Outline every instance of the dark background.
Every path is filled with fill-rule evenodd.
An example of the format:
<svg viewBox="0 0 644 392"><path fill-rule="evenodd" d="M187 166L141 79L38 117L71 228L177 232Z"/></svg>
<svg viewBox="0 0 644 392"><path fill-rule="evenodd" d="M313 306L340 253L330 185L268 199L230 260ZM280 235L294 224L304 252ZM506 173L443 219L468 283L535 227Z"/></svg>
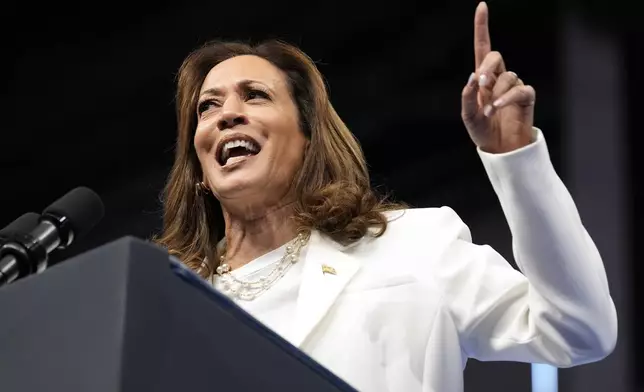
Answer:
<svg viewBox="0 0 644 392"><path fill-rule="evenodd" d="M0 165L3 181L0 220L1 227L26 211L39 211L75 186L86 185L101 194L106 206L106 217L96 229L70 250L53 256L53 263L127 234L148 238L160 228L160 193L173 158L175 131L174 76L185 55L202 43L213 38L249 39L278 38L297 44L315 60L328 81L334 106L360 140L371 168L374 184L415 206L451 205L472 228L475 242L492 244L511 261L510 237L500 207L460 119L460 92L473 68L472 30L475 1L419 2L400 0L379 4L368 2L243 2L101 3L56 4L12 3L4 8L4 79ZM560 391L581 390L585 378L611 379L629 390L644 390L644 380L631 371L644 365L634 354L644 346L633 332L644 328L636 317L642 269L637 262L642 251L635 246L640 229L635 224L642 213L636 164L641 160L640 94L644 87L641 18L629 1L525 2L489 0L492 46L503 54L507 65L537 90L536 125L544 131L554 164L566 182L577 184L570 191L583 199L582 217L593 223L588 228L600 247L620 246L622 256L605 260L620 315L620 344L609 360L577 370L560 370ZM587 151L594 166L604 171L602 147L589 136L569 137L571 111L593 124L607 104L616 115L615 128L600 129L609 136L620 134L617 172L620 190L592 179L615 177L607 171L598 177L569 151ZM504 363L484 364L471 361L466 372L466 391L529 391L530 365ZM585 43L613 49L619 104L602 92L602 75L590 71L603 61L601 55L572 68L569 32L569 26L581 25L592 38ZM597 211L612 207L601 195L620 195L619 235L606 228ZM588 74L571 88L571 75ZM588 382L602 392L601 382Z"/></svg>

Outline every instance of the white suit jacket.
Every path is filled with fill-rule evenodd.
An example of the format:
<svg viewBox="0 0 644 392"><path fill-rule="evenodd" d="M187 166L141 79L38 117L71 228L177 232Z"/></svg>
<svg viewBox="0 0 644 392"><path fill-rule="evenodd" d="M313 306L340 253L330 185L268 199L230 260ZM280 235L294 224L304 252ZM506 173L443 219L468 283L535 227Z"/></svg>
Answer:
<svg viewBox="0 0 644 392"><path fill-rule="evenodd" d="M412 209L390 213L391 222L385 234L378 238L365 238L350 247L344 247L313 231L305 261L295 317L291 330L282 336L360 391L450 392L463 390L463 370L468 359L535 362L567 367L599 360L608 355L616 344L617 320L600 254L583 226L571 196L553 169L543 136L537 131L536 142L512 153L496 155L479 153L511 229L515 259L522 272L515 271L492 247L473 245L468 228L451 208ZM323 266L334 268L335 274L321 272Z"/></svg>

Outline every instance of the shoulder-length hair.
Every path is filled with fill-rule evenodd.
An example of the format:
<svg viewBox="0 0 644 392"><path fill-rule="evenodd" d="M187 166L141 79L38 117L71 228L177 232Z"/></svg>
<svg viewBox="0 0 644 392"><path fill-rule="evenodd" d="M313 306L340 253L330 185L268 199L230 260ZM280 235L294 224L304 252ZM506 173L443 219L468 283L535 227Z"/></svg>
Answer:
<svg viewBox="0 0 644 392"><path fill-rule="evenodd" d="M193 143L197 123L196 108L199 92L205 78L211 69L220 62L239 55L255 55L266 59L282 71L288 83L291 96L297 106L301 130L309 141L302 167L294 179L297 199L293 218L300 230L316 229L337 242L346 245L354 242L369 234L380 237L387 229L387 218L383 212L403 207L376 195L371 186L366 162L360 145L331 105L323 78L313 61L299 49L286 43L272 40L255 45L238 42L211 42L192 52L184 61L178 73L176 104L178 127L175 161L164 190L163 201L163 232L154 240L205 278L209 276L219 263L217 245L223 234L223 217L219 203L210 193L200 192L197 185L202 179L202 171Z"/></svg>

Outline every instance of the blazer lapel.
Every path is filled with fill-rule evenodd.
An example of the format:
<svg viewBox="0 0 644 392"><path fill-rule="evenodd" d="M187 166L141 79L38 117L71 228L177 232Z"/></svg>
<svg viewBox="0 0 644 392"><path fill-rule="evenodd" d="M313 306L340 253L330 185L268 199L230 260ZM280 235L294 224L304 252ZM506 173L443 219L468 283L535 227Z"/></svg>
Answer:
<svg viewBox="0 0 644 392"><path fill-rule="evenodd" d="M342 251L331 240L324 237L316 231L312 231L307 252L304 262L302 279L297 302L295 318L292 327L289 340L293 345L300 347L315 327L322 319L347 284L360 268L360 263L357 259Z"/></svg>

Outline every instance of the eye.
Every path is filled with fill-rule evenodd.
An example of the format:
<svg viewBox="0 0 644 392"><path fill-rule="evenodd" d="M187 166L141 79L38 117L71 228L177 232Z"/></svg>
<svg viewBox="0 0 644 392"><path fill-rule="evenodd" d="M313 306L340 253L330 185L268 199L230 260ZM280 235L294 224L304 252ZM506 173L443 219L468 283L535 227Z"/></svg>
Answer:
<svg viewBox="0 0 644 392"><path fill-rule="evenodd" d="M249 89L246 94L246 100L263 99L269 99L269 94L264 91L257 89Z"/></svg>
<svg viewBox="0 0 644 392"><path fill-rule="evenodd" d="M217 102L213 100L205 100L198 104L197 111L199 115L203 114L206 111L219 106Z"/></svg>

